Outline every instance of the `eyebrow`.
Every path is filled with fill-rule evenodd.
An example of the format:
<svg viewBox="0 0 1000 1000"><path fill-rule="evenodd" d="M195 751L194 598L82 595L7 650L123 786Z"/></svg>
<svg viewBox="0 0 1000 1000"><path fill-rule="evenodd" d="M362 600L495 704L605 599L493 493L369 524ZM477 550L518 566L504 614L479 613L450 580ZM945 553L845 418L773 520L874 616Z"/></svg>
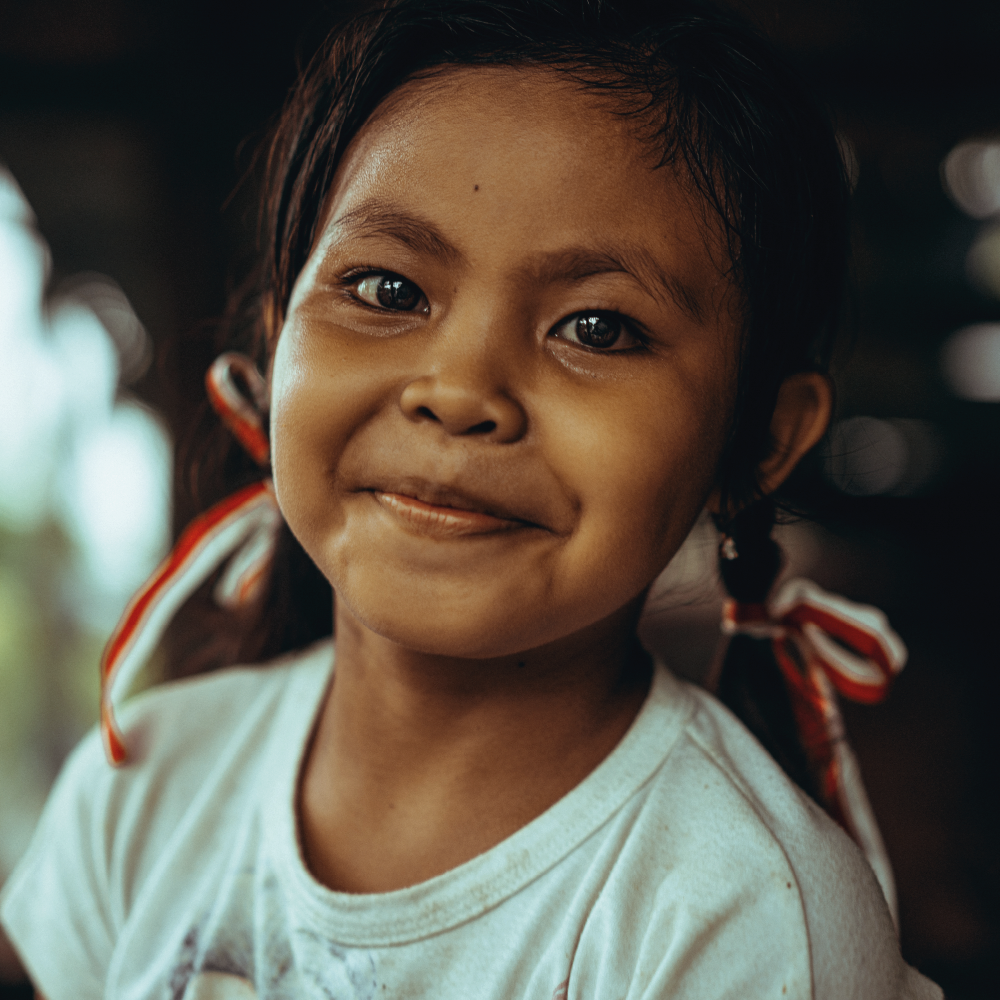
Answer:
<svg viewBox="0 0 1000 1000"><path fill-rule="evenodd" d="M334 220L334 227L345 230L351 236L362 239L385 238L394 239L417 253L431 256L449 263L456 263L463 259L463 255L441 232L430 220L379 200L367 200Z"/></svg>
<svg viewBox="0 0 1000 1000"><path fill-rule="evenodd" d="M542 283L572 283L602 274L619 273L635 279L644 289L670 301L697 322L702 322L703 312L700 299L687 284L678 277L665 271L645 248L636 245L586 248L572 248L545 255L535 274Z"/></svg>
<svg viewBox="0 0 1000 1000"><path fill-rule="evenodd" d="M643 289L668 300L697 322L704 318L700 297L680 278L663 270L652 254L639 245L609 245L580 248L569 248L545 254L530 270L531 277L543 284L554 283L572 284L601 274L618 273L634 278ZM378 199L369 199L335 219L333 226L348 235L363 239L386 238L397 241L417 253L431 256L451 265L464 261L464 254L428 219Z"/></svg>

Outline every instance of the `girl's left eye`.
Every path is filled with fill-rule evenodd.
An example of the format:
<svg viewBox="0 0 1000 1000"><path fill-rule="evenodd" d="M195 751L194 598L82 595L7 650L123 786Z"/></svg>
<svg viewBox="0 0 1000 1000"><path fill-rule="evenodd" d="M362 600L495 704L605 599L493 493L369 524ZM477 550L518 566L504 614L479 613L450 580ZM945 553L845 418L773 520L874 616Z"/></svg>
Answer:
<svg viewBox="0 0 1000 1000"><path fill-rule="evenodd" d="M355 284L354 291L358 298L365 303L374 307L396 311L418 311L418 307L423 306L419 311L426 311L426 300L420 289L413 283L397 275L389 274L365 276Z"/></svg>
<svg viewBox="0 0 1000 1000"><path fill-rule="evenodd" d="M594 350L613 351L620 351L639 346L642 342L622 316L614 313L594 312L577 314L562 321L553 328L550 335Z"/></svg>

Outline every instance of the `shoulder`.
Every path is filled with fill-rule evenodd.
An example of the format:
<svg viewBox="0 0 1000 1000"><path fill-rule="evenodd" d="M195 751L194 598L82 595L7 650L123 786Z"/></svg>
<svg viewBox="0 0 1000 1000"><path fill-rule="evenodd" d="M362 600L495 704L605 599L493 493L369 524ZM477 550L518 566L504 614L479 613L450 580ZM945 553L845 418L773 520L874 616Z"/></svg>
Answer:
<svg viewBox="0 0 1000 1000"><path fill-rule="evenodd" d="M76 785L82 779L92 794L97 786L107 791L107 807L120 814L131 797L156 795L158 815L173 813L169 803L186 804L224 760L236 757L242 770L252 769L267 750L267 737L280 710L310 715L316 704L295 695L298 690L307 689L319 697L332 659L332 646L324 642L304 651L267 664L226 668L213 673L162 684L128 701L118 715L128 753L127 763L117 769L108 765L93 733L67 765L65 780Z"/></svg>
<svg viewBox="0 0 1000 1000"><path fill-rule="evenodd" d="M128 701L118 715L128 751L127 763L117 769L108 764L97 729L88 734L68 757L47 802L46 812L72 812L78 829L87 822L98 823L101 828L126 835L137 818L134 814L150 797L157 801L149 816L169 822L188 806L194 796L224 760L238 756L242 769L251 768L267 751L267 737L282 710L305 718L313 713L332 664L332 644L323 642L304 651L263 665L225 668L214 673L162 684ZM150 836L147 816L144 836Z"/></svg>
<svg viewBox="0 0 1000 1000"><path fill-rule="evenodd" d="M332 660L332 644L324 643L274 664L222 670L205 676L164 684L131 700L119 713L129 757L123 768L108 765L98 731L92 731L70 755L51 793L28 852L4 889L3 920L29 965L38 949L51 950L53 939L66 942L63 982L103 981L104 965L146 879L176 832L193 814L213 816L220 826L251 802L254 780L274 743L276 729L298 722L307 727L326 683ZM51 980L44 972L37 981L44 991Z"/></svg>
<svg viewBox="0 0 1000 1000"><path fill-rule="evenodd" d="M93 750L86 756L107 794L98 805L120 838L130 839L140 812L143 840L150 845L151 857L186 813L198 808L225 808L229 813L237 809L254 786L254 775L267 763L276 729L307 728L326 683L332 660L332 645L328 642L265 665L227 668L214 673L161 685L132 700L121 712L121 725L129 755L126 765L117 769L95 762Z"/></svg>
<svg viewBox="0 0 1000 1000"><path fill-rule="evenodd" d="M299 715L310 715L316 706L302 695L310 693L320 696L332 664L332 643L323 642L296 653L262 665L229 667L210 674L169 682L154 688L129 701L120 712L120 722L129 756L123 767L103 769L119 785L148 783L161 770L169 769L175 784L205 774L204 758L214 758L228 746L251 743L258 745L262 731L269 729L279 710L298 710Z"/></svg>
<svg viewBox="0 0 1000 1000"><path fill-rule="evenodd" d="M706 921L715 921L720 943L731 937L735 953L761 955L764 940L774 942L776 954L800 953L807 964L795 974L811 983L809 995L819 998L887 998L940 995L928 983L931 993L907 992L911 971L900 956L895 931L882 892L865 858L850 838L793 783L741 723L709 693L671 678L670 696L691 700L686 725L650 788L648 807L668 834L653 850L664 873L658 909L674 907L677 894L698 894Z"/></svg>

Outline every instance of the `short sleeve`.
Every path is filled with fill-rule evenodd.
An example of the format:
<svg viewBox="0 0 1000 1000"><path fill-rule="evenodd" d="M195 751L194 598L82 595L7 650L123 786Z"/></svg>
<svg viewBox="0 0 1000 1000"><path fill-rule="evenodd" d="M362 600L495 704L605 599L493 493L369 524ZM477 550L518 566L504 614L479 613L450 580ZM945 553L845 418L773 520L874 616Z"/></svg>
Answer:
<svg viewBox="0 0 1000 1000"><path fill-rule="evenodd" d="M656 963L650 947L638 965L641 977L628 997L637 1000L694 1000L709 996L716 1000L741 1000L763 996L794 1000L944 1000L941 989L903 961L898 952L881 955L882 963L873 968L870 954L844 955L838 969L839 987L830 991L810 973L806 947L792 942L773 900L763 900L750 912L725 914L720 921L699 929L704 933L684 934L691 929L681 927L681 935L688 939L679 942L676 927L661 933L658 947L663 951L662 941L670 941L670 946ZM684 947L684 962L679 962L673 952L679 943ZM652 927L650 937L663 928Z"/></svg>
<svg viewBox="0 0 1000 1000"><path fill-rule="evenodd" d="M0 897L0 919L35 984L51 1000L96 1000L104 996L104 983L116 936L110 907L108 862L111 833L102 803L107 803L109 768L105 760L97 731L87 736L68 759L50 795L28 851L7 882Z"/></svg>
<svg viewBox="0 0 1000 1000"><path fill-rule="evenodd" d="M803 890L812 946L815 996L822 1000L942 1000L942 990L903 960L885 900L872 870L853 842L837 827L825 837L815 836L808 840L808 852L801 850L796 871ZM811 801L808 808L817 821L826 820Z"/></svg>

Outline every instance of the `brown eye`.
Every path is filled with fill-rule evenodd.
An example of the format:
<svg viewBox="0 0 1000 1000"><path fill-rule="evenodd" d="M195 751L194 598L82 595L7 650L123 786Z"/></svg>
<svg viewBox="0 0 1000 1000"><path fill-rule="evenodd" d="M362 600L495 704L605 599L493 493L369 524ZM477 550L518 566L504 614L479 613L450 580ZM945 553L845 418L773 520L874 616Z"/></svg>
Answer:
<svg viewBox="0 0 1000 1000"><path fill-rule="evenodd" d="M597 314L586 316L579 316L576 321L576 334L578 341L588 347L599 348L605 348L613 346L620 337L622 324L620 319L616 317L607 317Z"/></svg>
<svg viewBox="0 0 1000 1000"><path fill-rule="evenodd" d="M599 350L624 350L636 346L640 341L622 317L613 313L595 313L578 314L563 321L554 328L553 335L588 348Z"/></svg>
<svg viewBox="0 0 1000 1000"><path fill-rule="evenodd" d="M395 275L372 275L362 279L356 286L356 293L360 299L370 305L396 311L414 311L420 304L424 296L419 288L410 281Z"/></svg>

